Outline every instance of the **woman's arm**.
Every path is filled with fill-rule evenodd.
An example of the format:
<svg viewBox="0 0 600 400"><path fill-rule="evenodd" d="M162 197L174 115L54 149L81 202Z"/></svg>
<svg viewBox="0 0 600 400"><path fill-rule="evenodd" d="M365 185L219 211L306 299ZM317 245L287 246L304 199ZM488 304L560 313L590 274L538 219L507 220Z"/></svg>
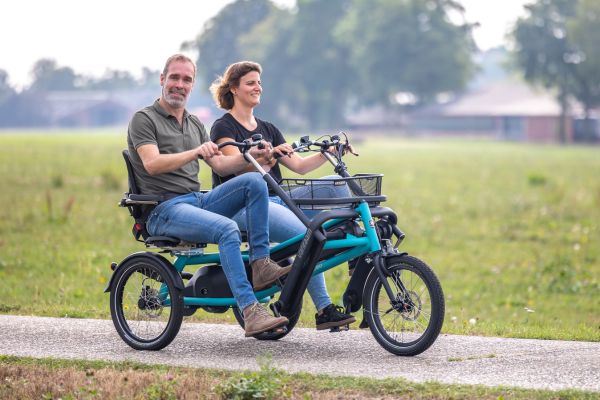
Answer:
<svg viewBox="0 0 600 400"><path fill-rule="evenodd" d="M318 168L326 162L325 157L320 153L314 154L306 157L302 157L295 153L291 147L286 143L285 145L289 146L289 149L284 151L281 149L283 145L278 146L271 152L278 153L283 156L278 160L286 167L296 173L303 175ZM288 155L282 155L286 153Z"/></svg>

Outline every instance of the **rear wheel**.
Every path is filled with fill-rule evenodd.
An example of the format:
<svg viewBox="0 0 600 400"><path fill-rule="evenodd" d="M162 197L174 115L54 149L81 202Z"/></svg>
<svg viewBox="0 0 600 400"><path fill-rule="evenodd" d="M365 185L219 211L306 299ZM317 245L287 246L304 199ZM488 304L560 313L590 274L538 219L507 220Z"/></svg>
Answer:
<svg viewBox="0 0 600 400"><path fill-rule="evenodd" d="M158 261L147 257L132 257L117 269L113 287L110 294L110 309L113 322L118 333L127 344L136 350L159 350L170 344L179 331L183 317L183 298L181 290L177 289L174 282L165 265Z"/></svg>
<svg viewBox="0 0 600 400"><path fill-rule="evenodd" d="M429 348L437 338L443 324L445 308L443 292L439 281L430 267L416 258L405 255L399 255L384 259L387 275L386 279L394 294L394 299L390 299L376 271L372 270L366 282L363 294L363 302L365 309L365 317L370 329L378 343L388 351L394 354L404 356L413 356L419 354Z"/></svg>

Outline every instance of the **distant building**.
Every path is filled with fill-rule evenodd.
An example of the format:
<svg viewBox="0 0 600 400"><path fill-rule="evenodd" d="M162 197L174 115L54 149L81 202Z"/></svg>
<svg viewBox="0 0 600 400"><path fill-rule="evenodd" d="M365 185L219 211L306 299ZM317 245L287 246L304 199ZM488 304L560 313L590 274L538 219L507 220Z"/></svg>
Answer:
<svg viewBox="0 0 600 400"><path fill-rule="evenodd" d="M548 91L535 90L523 82L509 79L482 85L451 102L423 108L409 115L406 128L417 133L452 133L484 135L506 140L537 142L560 142L560 106L555 97ZM581 115L581 107L576 102L571 102L565 124L565 134L567 143L574 141L574 116Z"/></svg>
<svg viewBox="0 0 600 400"><path fill-rule="evenodd" d="M45 100L48 107L47 113L50 125L58 127L89 127L127 124L133 113L142 107L152 102L156 91L131 90L125 91L52 91L46 93Z"/></svg>
<svg viewBox="0 0 600 400"><path fill-rule="evenodd" d="M50 126L57 127L80 127L84 128L106 126L127 125L133 114L137 111L153 103L160 96L156 89L136 90L90 91L56 91L46 92L44 96L44 103L47 108L45 112ZM214 116L210 108L203 106L195 106L191 105L190 112L197 115L205 124L214 120Z"/></svg>

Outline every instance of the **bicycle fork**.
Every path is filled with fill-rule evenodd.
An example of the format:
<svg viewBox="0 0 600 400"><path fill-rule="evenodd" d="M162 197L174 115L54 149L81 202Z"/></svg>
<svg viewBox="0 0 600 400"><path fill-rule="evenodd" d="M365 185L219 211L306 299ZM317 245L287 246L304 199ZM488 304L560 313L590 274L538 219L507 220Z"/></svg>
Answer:
<svg viewBox="0 0 600 400"><path fill-rule="evenodd" d="M370 209L367 203L362 201L356 209L360 215L363 222L365 233L369 240L373 267L379 278L387 294L392 305L396 303L396 297L386 278L390 275L386 268L380 241Z"/></svg>

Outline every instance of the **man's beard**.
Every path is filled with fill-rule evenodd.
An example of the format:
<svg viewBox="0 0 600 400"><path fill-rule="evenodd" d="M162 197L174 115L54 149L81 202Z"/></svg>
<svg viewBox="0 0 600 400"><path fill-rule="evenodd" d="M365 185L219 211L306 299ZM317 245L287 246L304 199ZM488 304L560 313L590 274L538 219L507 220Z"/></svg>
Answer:
<svg viewBox="0 0 600 400"><path fill-rule="evenodd" d="M186 104L186 99L187 101L185 94L181 92L175 91L173 91L183 97L181 98L173 96L173 93L171 93L167 92L166 88L163 88L163 96L165 100L171 107L176 108L183 108Z"/></svg>

